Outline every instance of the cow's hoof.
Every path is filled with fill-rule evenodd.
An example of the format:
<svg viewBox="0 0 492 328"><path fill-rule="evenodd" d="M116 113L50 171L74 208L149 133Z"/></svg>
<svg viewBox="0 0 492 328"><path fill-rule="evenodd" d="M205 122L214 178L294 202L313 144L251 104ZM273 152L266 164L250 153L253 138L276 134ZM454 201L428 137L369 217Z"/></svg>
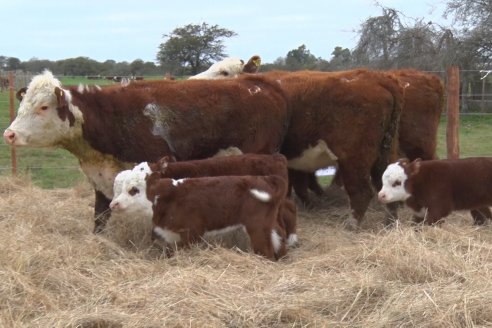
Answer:
<svg viewBox="0 0 492 328"><path fill-rule="evenodd" d="M359 228L359 224L357 220L355 218L351 217L349 218L347 218L343 223L343 227L348 230L351 231L357 231Z"/></svg>

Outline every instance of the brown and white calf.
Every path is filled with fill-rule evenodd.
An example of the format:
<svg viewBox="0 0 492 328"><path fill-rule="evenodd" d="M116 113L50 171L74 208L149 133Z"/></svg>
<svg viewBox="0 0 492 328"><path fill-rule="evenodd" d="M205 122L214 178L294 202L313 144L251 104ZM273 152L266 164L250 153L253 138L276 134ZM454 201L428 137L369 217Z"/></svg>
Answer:
<svg viewBox="0 0 492 328"><path fill-rule="evenodd" d="M407 159L402 159L395 163L389 165L384 173L382 178L383 186L378 195L379 200L384 203L404 201L407 206L413 210L416 222L424 222L432 225L456 210L472 210L492 206L492 158L474 157L475 158L435 160L423 161L417 159L410 163ZM484 224L486 220L474 217L474 224Z"/></svg>
<svg viewBox="0 0 492 328"><path fill-rule="evenodd" d="M109 206L114 212L135 215L152 216L151 203L147 201L145 194L146 184L144 180L146 175L157 172L161 178L171 178L176 179L211 176L244 175L277 175L288 181L287 170L287 162L284 156L280 154L267 155L257 154L246 154L221 157L217 157L200 160L195 160L176 162L167 156L154 163L141 163L134 168L132 174L125 170L116 176L114 188L115 197ZM296 230L297 224L297 209L295 203L288 198L284 197L279 214L278 223L284 232L289 246L295 246L298 241Z"/></svg>
<svg viewBox="0 0 492 328"><path fill-rule="evenodd" d="M190 178L177 180L161 177L156 171L147 178L147 199L153 203L153 235L163 240L167 246L188 246L192 243L198 242L205 234L233 229L243 226L249 236L252 248L255 253L272 260L276 260L285 254L285 243L276 227L278 214L287 190L287 182L281 176L229 176Z"/></svg>

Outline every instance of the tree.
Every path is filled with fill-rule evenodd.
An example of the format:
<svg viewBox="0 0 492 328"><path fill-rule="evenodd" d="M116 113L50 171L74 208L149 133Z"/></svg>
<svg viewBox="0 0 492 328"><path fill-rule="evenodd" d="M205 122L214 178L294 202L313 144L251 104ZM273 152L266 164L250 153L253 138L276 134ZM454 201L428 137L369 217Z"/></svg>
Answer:
<svg viewBox="0 0 492 328"><path fill-rule="evenodd" d="M394 54L396 41L401 24L397 11L390 8L382 8L383 12L383 16L371 17L363 23L358 43L353 53L357 63L362 65L381 68L388 68L392 67L392 58Z"/></svg>
<svg viewBox="0 0 492 328"><path fill-rule="evenodd" d="M306 47L303 43L301 46L288 52L285 59L285 63L287 70L313 69L315 67L317 59Z"/></svg>
<svg viewBox="0 0 492 328"><path fill-rule="evenodd" d="M448 0L447 7L444 17L454 15L453 22L459 25L460 38L462 42L462 47L467 53L465 57L473 56L475 62L484 66L490 66L492 63L492 0Z"/></svg>
<svg viewBox="0 0 492 328"><path fill-rule="evenodd" d="M351 53L349 49L347 48L343 48L339 46L335 47L332 53L332 58L329 63L331 69L334 70L338 70L347 69L351 67L352 59Z"/></svg>
<svg viewBox="0 0 492 328"><path fill-rule="evenodd" d="M163 35L168 40L159 46L160 50L157 55L158 60L162 66L172 72L175 72L181 69L180 73L184 73L183 68L191 74L197 74L202 70L207 68L215 61L223 59L226 55L224 51L225 47L222 39L237 36L235 32L215 25L211 26L206 23L200 25L189 24L183 27L179 27L175 29L169 34Z"/></svg>

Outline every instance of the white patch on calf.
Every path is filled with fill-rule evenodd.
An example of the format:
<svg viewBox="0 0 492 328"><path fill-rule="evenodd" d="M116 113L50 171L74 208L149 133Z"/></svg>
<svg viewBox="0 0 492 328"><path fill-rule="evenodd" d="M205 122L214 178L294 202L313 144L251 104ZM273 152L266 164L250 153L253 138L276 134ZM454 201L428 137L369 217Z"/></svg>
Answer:
<svg viewBox="0 0 492 328"><path fill-rule="evenodd" d="M77 91L82 94L83 94L85 90L85 86L83 84L79 84L77 88Z"/></svg>
<svg viewBox="0 0 492 328"><path fill-rule="evenodd" d="M287 241L287 245L290 247L295 247L298 243L298 238L297 234L294 233L289 235Z"/></svg>
<svg viewBox="0 0 492 328"><path fill-rule="evenodd" d="M175 244L181 242L181 235L171 230L155 226L153 229L154 233L168 244Z"/></svg>
<svg viewBox="0 0 492 328"><path fill-rule="evenodd" d="M271 195L267 192L256 189L250 189L250 193L257 199L263 202L269 202L271 199Z"/></svg>
<svg viewBox="0 0 492 328"><path fill-rule="evenodd" d="M300 156L289 160L287 164L288 168L309 172L313 172L320 168L322 168L335 165L338 159L336 155L330 150L324 140L319 140L317 144L313 147L310 147L304 150Z"/></svg>
<svg viewBox="0 0 492 328"><path fill-rule="evenodd" d="M153 205L156 206L157 206L157 205L160 195L156 195L154 198Z"/></svg>
<svg viewBox="0 0 492 328"><path fill-rule="evenodd" d="M177 187L180 184L184 183L186 180L186 178L184 178L176 180L172 179L172 182L173 186Z"/></svg>
<svg viewBox="0 0 492 328"><path fill-rule="evenodd" d="M148 164L148 162L141 162L132 169L133 172L139 172L147 174L151 174L152 172Z"/></svg>
<svg viewBox="0 0 492 328"><path fill-rule="evenodd" d="M240 224L236 224L238 225L233 225L226 227L222 229L213 230L207 231L204 233L203 238L211 238L229 233L239 229L245 229L244 225Z"/></svg>
<svg viewBox="0 0 492 328"><path fill-rule="evenodd" d="M113 197L116 197L120 195L122 191L124 182L130 175L131 174L131 170L125 170L120 172L116 175L116 176L114 180L113 187Z"/></svg>
<svg viewBox="0 0 492 328"><path fill-rule="evenodd" d="M380 192L379 190L378 197L379 201L383 203L389 203L397 201L404 201L410 197L411 195L405 190L404 186L405 182L408 178L402 166L397 163L393 163L388 166L383 174L382 179L383 186Z"/></svg>
<svg viewBox="0 0 492 328"><path fill-rule="evenodd" d="M281 249L282 243L282 239L281 237L275 229L273 229L271 233L271 239L273 248L275 253L279 253L277 252Z"/></svg>

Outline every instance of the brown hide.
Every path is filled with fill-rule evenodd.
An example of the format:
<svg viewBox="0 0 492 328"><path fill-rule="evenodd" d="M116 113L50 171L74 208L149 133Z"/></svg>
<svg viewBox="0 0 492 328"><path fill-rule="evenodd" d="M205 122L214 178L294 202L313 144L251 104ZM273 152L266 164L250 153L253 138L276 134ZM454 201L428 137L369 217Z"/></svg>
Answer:
<svg viewBox="0 0 492 328"><path fill-rule="evenodd" d="M200 160L195 160L176 162L170 161L168 157L163 158L156 163L150 163L149 166L153 172L159 172L161 178L171 178L176 179L196 177L233 175L237 176L246 175L276 175L281 177L287 182L288 181L287 164L286 158L280 154L267 155L257 154L245 154L222 157L217 157ZM281 207L281 212L279 216L279 224L285 232L286 237L296 233L297 219L297 210L293 201L287 198L285 198Z"/></svg>
<svg viewBox="0 0 492 328"><path fill-rule="evenodd" d="M399 146L399 154L412 160L419 158L425 160L436 159L437 135L437 131L444 102L444 88L442 82L436 75L409 69L389 71L405 85L404 100L398 132ZM318 184L314 173L308 173L297 171L291 173L291 183L295 185L296 193L303 202L309 202L308 188L318 194L322 192L322 188ZM347 78L352 78L357 75L361 74L361 70L327 73L324 74L336 74L340 75L347 74ZM338 173L334 179L337 184L341 185L343 182Z"/></svg>
<svg viewBox="0 0 492 328"><path fill-rule="evenodd" d="M174 187L172 179L164 178L155 178L155 174L151 174L147 181L147 197L154 203L153 210L153 224L163 229L167 229L179 234L184 247L200 240L205 232L222 229L240 224L244 226L250 238L252 247L255 253L262 255L272 260L276 259L271 239L272 231L275 227L280 205L286 193L287 185L284 179L278 176L231 176L190 178ZM271 201L263 202L257 199L250 193L251 188L267 192L272 196ZM285 246L283 242L282 252L285 253Z"/></svg>
<svg viewBox="0 0 492 328"><path fill-rule="evenodd" d="M415 171L416 161L404 166L405 173L409 176L404 185L406 191L412 195L406 200L406 205L418 212L424 208L428 208L425 223L432 224L456 210L469 210L483 208L487 208L492 205L492 158L476 157L452 160L432 160L419 162L420 167ZM417 173L410 174L412 170Z"/></svg>
<svg viewBox="0 0 492 328"><path fill-rule="evenodd" d="M392 160L396 159L397 141L395 137L403 100L403 88L399 81L390 74L361 70L354 70L348 76L345 72L328 73L304 71L291 73L275 72L265 74L279 80L291 103L292 109L292 120L282 147L282 153L289 159L297 157L308 147L316 145L319 139L324 140L333 153L338 157L339 168L343 178L353 211L354 218L360 221L363 217L373 193L370 180L380 181L383 171Z"/></svg>
<svg viewBox="0 0 492 328"><path fill-rule="evenodd" d="M286 100L277 83L257 76L248 76L243 78L226 80L160 81L141 81L133 83L126 87L117 87L105 88L100 91L79 93L75 88L71 89L74 104L78 106L84 116L83 135L93 148L103 153L112 155L121 161L130 162L155 161L164 155L173 155L180 160L209 157L219 150L235 145L244 152L271 153L277 150L283 138L289 117ZM152 113L144 109L150 105L156 110Z"/></svg>

